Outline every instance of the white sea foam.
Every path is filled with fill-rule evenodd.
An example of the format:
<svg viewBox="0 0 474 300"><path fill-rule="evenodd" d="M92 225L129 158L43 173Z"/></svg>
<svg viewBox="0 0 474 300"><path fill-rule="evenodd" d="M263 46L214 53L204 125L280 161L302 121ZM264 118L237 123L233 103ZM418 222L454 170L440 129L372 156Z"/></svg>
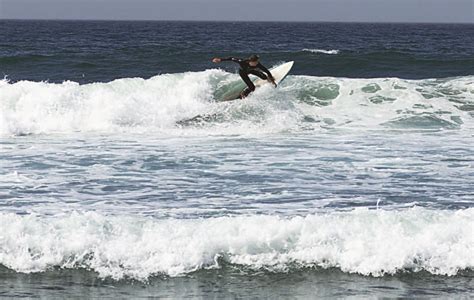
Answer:
<svg viewBox="0 0 474 300"><path fill-rule="evenodd" d="M455 275L461 270L474 269L474 209L451 211L436 211L418 208L397 211L356 209L350 212L323 213L301 217L255 216L225 217L206 219L170 219L160 220L135 216L107 216L95 213L76 213L53 217L42 217L30 215L0 214L0 264L18 272L41 272L53 267L70 268L87 268L107 277L118 279L126 277L145 279L152 275L161 274L177 276L205 268L219 268L223 262L230 263L253 269L265 269L275 272L285 272L292 268L338 268L345 272L376 276L400 272L424 270L433 274L446 275Z"/></svg>
<svg viewBox="0 0 474 300"><path fill-rule="evenodd" d="M340 50L334 49L330 50L320 49L310 49L306 48L302 50L302 51L314 53L317 53L331 55L335 55L339 54Z"/></svg>
<svg viewBox="0 0 474 300"><path fill-rule="evenodd" d="M474 77L470 76L450 79L404 80L395 78L355 79L303 76L290 76L276 90L268 86L259 89L244 101L236 101L225 103L216 103L213 98L213 91L219 89L224 81L238 80L238 76L218 70L209 70L202 72L159 75L149 79L125 78L106 83L80 84L70 81L59 84L25 81L10 83L5 80L0 81L0 136L16 135L84 132L122 132L137 131L176 135L187 134L191 131L207 134L251 134L288 131L312 128L350 126L370 128L387 126L425 128L472 128ZM176 126L177 121L199 115L217 115L217 120L207 122L206 126Z"/></svg>
<svg viewBox="0 0 474 300"><path fill-rule="evenodd" d="M172 75L162 75L146 80L139 78L131 78L121 79L108 83L96 83L84 85L80 85L74 82L65 82L61 84L55 84L40 82L22 81L12 84L3 81L1 85L0 102L2 113L0 121L0 129L2 133L36 133L90 131L114 131L129 127L158 127L169 126L185 112L191 113L207 105L204 101L209 98L210 88L208 80L210 71L206 73L187 73Z"/></svg>

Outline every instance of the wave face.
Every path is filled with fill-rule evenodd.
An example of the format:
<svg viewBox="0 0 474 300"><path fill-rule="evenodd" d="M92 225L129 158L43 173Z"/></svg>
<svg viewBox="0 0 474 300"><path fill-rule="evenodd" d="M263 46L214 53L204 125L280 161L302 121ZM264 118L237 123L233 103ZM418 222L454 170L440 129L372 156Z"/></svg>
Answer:
<svg viewBox="0 0 474 300"><path fill-rule="evenodd" d="M388 211L359 209L349 212L337 212L300 217L254 216L224 217L208 219L156 219L118 216L106 216L95 213L74 214L47 218L0 213L0 222L2 229L0 241L0 264L19 272L41 272L55 267L64 268L85 268L97 272L101 277L145 279L153 275L178 276L202 269L220 268L224 263L257 270L263 269L273 272L285 272L295 268L338 268L344 272L376 276L412 271L424 271L440 275L454 275L463 270L471 270L474 266L474 241L472 233L474 209L451 211L436 211L419 208L414 208L402 211Z"/></svg>
<svg viewBox="0 0 474 300"><path fill-rule="evenodd" d="M266 86L258 90L244 101L220 103L214 101L213 92L232 81L238 80L238 76L219 70L209 70L202 72L193 72L159 75L149 79L135 78L125 78L106 83L80 84L68 81L58 84L43 82L22 81L14 83L0 80L0 135L42 134L84 132L122 132L126 131L159 132L166 134L179 134L192 130L208 133L225 134L294 131L326 128L415 129L428 129L432 130L472 128L474 111L474 76L442 79L408 80L394 78L356 79L304 76L289 76L276 90ZM175 122L197 115L212 116L197 124L178 127Z"/></svg>

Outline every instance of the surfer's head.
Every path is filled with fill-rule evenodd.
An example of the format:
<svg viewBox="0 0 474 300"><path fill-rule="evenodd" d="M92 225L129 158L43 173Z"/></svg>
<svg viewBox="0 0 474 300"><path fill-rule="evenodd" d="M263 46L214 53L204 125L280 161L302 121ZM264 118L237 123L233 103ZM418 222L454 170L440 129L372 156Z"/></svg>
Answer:
<svg viewBox="0 0 474 300"><path fill-rule="evenodd" d="M250 65L253 66L257 66L259 62L259 56L254 54L255 55L251 55L248 59Z"/></svg>

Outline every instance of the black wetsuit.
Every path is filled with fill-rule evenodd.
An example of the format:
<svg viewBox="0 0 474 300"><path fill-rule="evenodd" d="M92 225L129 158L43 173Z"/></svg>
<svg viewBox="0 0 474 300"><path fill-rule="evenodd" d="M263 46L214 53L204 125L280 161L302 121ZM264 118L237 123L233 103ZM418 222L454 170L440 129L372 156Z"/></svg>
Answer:
<svg viewBox="0 0 474 300"><path fill-rule="evenodd" d="M226 58L221 58L221 61L232 61L237 63L240 65L239 74L245 83L247 84L248 88L244 90L241 96L243 98L255 90L255 86L248 76L250 74L256 75L260 78L265 80L269 78L273 78L273 77L269 70L265 67L259 62L255 67L250 65L248 59L243 59L231 57Z"/></svg>

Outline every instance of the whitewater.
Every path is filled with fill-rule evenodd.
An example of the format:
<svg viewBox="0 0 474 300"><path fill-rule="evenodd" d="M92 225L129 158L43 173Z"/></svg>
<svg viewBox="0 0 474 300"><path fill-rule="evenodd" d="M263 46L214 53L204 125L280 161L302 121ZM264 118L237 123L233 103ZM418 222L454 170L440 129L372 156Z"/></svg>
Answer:
<svg viewBox="0 0 474 300"><path fill-rule="evenodd" d="M84 268L97 272L100 276L121 279L125 277L144 280L153 275L165 274L171 276L179 276L202 269L215 269L227 264L258 270L264 269L273 272L287 272L292 269L305 268L321 269L338 268L345 272L376 276L406 272L426 271L436 275L456 275L459 271L471 269L474 265L473 253L474 243L472 232L473 209L457 211L432 211L420 208L414 208L403 211L391 211L359 209L348 212L310 215L285 218L274 216L248 216L185 220L106 216L91 212L44 218L33 215L25 216L0 213L0 224L2 228L0 262L5 266L19 272L41 272L53 267L66 268Z"/></svg>
<svg viewBox="0 0 474 300"><path fill-rule="evenodd" d="M230 82L238 80L238 76L219 70L159 75L148 79L138 78L125 78L104 83L80 84L69 81L57 83L22 81L11 83L6 79L0 81L0 132L1 136L60 133L67 134L82 132L152 132L156 135L217 134L248 134L292 132L333 128L396 129L452 129L469 130L473 128L474 94L474 77L470 76L441 79L409 80L394 78L356 79L306 76L290 76L276 89L265 87L256 91L248 100L225 103L217 103L213 93ZM197 115L215 115L210 122L187 128L176 126L176 122Z"/></svg>
<svg viewBox="0 0 474 300"><path fill-rule="evenodd" d="M0 20L0 235L0 298L175 298L212 299L231 298L258 299L365 298L474 298L474 264L474 123L473 24L395 24L291 22L82 21ZM292 72L276 89L268 84L241 101L218 102L230 86L241 83L235 63L212 64L212 57L246 57L257 53L267 69L294 60Z"/></svg>
<svg viewBox="0 0 474 300"><path fill-rule="evenodd" d="M338 270L370 277L423 272L437 276L452 276L471 271L474 266L473 219L474 145L474 76L416 80L393 78L357 79L292 75L277 88L263 87L243 101L219 103L214 93L239 77L215 68L206 71L156 75L150 78L127 78L87 84L66 81L59 83L0 80L0 191L1 203L0 264L10 270L27 274L62 269L86 269L103 278L148 280L154 276L184 276L200 270L215 270L230 266L256 272L285 273L297 270ZM198 115L210 116L198 122L182 125L177 122Z"/></svg>

